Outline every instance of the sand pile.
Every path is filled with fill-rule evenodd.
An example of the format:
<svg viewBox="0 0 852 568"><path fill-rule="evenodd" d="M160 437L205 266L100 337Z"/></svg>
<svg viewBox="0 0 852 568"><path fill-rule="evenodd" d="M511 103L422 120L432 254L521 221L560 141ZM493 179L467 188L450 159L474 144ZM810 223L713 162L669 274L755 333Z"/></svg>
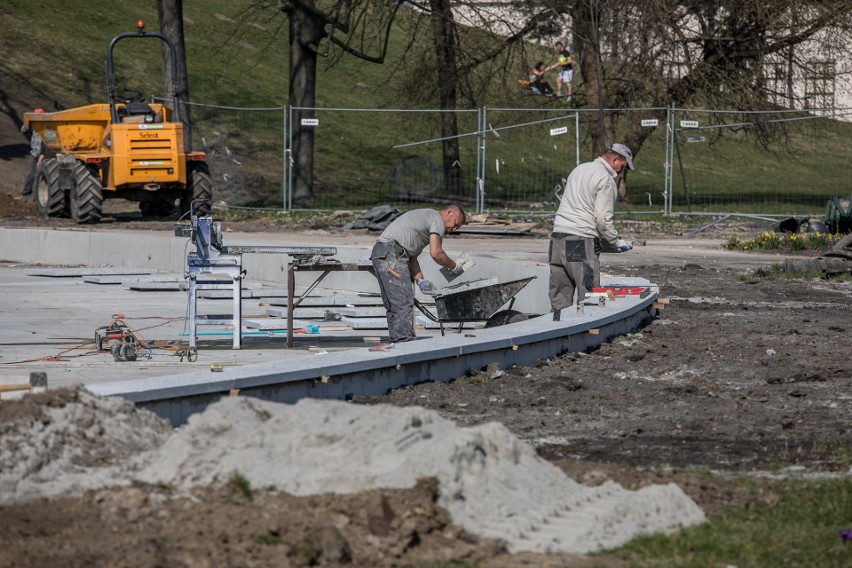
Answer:
<svg viewBox="0 0 852 568"><path fill-rule="evenodd" d="M450 512L454 521L477 535L506 539L511 551L561 551L581 553L617 546L642 533L674 530L704 521L702 510L674 484L653 486L633 492L611 483L592 488L574 482L497 422L473 428L460 428L431 411L416 407L362 406L339 402L305 399L294 405L284 405L243 397L224 398L190 419L188 424L164 440L159 421L118 429L111 424L96 428L102 445L114 444L113 434L121 433L124 446L147 449L131 461L121 451L113 455L122 464L104 464L108 474L86 470L92 477L86 486L75 473L72 489L134 481L165 483L181 489L227 482L237 472L257 488L274 488L297 495L337 492L350 493L372 488L401 488L414 486L418 478L433 476L440 480L440 504ZM51 481L28 469L25 473L26 496L32 496L39 482L54 495L66 474L59 475L59 463L46 463L57 479ZM94 431L66 411L68 440ZM126 416L112 421L129 423L139 412L116 406L101 410ZM5 484L7 456L3 455L2 479ZM81 402L92 408L93 403L81 395Z"/></svg>
<svg viewBox="0 0 852 568"><path fill-rule="evenodd" d="M160 446L172 433L171 425L149 411L137 409L133 404L122 399L97 397L82 388L74 389L57 389L0 404L0 504L16 502L42 497L63 497L77 495L88 489L130 483L125 473L126 463L131 457Z"/></svg>

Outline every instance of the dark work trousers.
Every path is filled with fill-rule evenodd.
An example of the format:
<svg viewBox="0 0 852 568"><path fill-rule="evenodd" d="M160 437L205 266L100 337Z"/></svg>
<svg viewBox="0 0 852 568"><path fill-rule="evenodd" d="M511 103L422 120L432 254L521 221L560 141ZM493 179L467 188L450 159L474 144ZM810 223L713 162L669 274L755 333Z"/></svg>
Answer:
<svg viewBox="0 0 852 568"><path fill-rule="evenodd" d="M372 249L371 259L379 285L385 309L390 339L393 342L407 341L415 338L414 323L414 291L409 266L409 259L401 246L395 243L377 242Z"/></svg>
<svg viewBox="0 0 852 568"><path fill-rule="evenodd" d="M30 155L29 160L28 168L22 190L22 196L31 196L32 191L37 172L38 161L38 157Z"/></svg>
<svg viewBox="0 0 852 568"><path fill-rule="evenodd" d="M553 233L549 245L549 260L550 270L549 295L552 311L557 311L573 305L576 291L578 302L584 301L586 292L591 292L592 288L600 286L600 262L599 257L601 250L600 240L596 238L588 238L562 233Z"/></svg>

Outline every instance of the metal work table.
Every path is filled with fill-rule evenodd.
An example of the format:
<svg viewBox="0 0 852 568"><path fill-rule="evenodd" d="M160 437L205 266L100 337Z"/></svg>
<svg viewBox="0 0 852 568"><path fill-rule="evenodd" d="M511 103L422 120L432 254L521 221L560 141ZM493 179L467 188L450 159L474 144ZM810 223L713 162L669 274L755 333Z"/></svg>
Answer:
<svg viewBox="0 0 852 568"><path fill-rule="evenodd" d="M334 259L318 258L314 255L309 259L305 255L296 257L288 266L287 291L287 347L294 347L293 318L294 308L300 304L303 299L309 295L330 272L337 271L363 271L374 272L373 264L342 263ZM312 271L321 273L299 298L295 298L295 275L297 271Z"/></svg>

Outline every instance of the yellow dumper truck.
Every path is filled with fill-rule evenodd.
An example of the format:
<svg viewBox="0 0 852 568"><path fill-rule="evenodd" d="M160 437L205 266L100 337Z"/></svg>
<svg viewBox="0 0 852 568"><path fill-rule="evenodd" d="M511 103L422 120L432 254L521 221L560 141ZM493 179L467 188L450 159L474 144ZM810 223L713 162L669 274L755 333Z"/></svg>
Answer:
<svg viewBox="0 0 852 568"><path fill-rule="evenodd" d="M41 217L71 217L78 223L95 223L101 219L104 199L117 198L138 202L144 216L172 214L176 199L183 214L193 208L197 215L210 214L213 186L204 152L186 151L177 90L177 78L173 75L171 83L174 87L171 106L143 103L141 93L118 96L113 69L113 49L118 42L127 38L155 38L165 43L171 52L171 70L176 70L175 48L168 38L158 33L146 33L142 21L137 24L138 31L120 34L111 41L107 53L108 103L91 105L49 113L24 113L24 125L38 133L44 144L56 156L45 159L40 166L34 188L37 211Z"/></svg>

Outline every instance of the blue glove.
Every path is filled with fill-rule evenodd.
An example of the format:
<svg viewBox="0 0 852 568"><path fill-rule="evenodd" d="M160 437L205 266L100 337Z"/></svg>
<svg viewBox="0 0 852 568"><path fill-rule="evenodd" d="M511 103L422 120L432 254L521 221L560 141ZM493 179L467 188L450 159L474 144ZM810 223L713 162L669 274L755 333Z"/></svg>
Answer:
<svg viewBox="0 0 852 568"><path fill-rule="evenodd" d="M430 281L425 279L421 279L417 284L421 292L428 295L436 295L438 292L438 288Z"/></svg>
<svg viewBox="0 0 852 568"><path fill-rule="evenodd" d="M618 248L620 252L626 252L632 250L632 245L626 241L619 239L616 243L616 247Z"/></svg>

